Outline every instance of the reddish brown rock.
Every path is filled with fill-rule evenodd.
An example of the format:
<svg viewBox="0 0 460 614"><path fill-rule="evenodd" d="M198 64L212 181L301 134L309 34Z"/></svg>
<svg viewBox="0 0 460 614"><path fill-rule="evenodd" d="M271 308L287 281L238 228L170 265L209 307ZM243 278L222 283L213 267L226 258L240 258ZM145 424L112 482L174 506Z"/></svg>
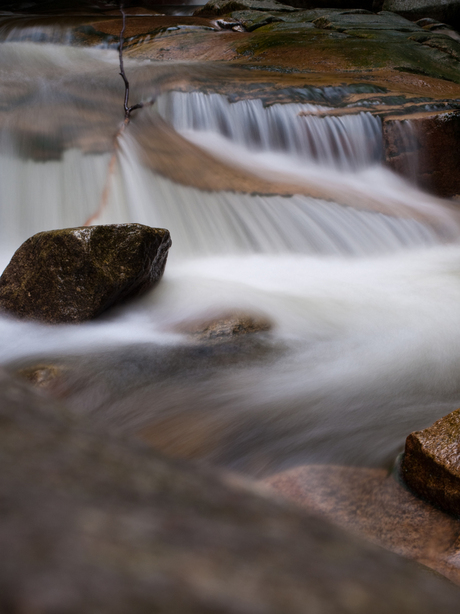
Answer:
<svg viewBox="0 0 460 614"><path fill-rule="evenodd" d="M371 541L387 549L409 558L414 559L438 571L460 585L460 522L416 497L384 469L325 465L306 465L269 477L267 483L285 497L299 504L306 509L322 516L342 527L362 535Z"/></svg>
<svg viewBox="0 0 460 614"><path fill-rule="evenodd" d="M442 509L460 517L460 408L437 421L429 428L411 433L406 440L405 452L401 468L401 473L408 486L417 494Z"/></svg>
<svg viewBox="0 0 460 614"><path fill-rule="evenodd" d="M112 306L120 303L126 299L141 295L154 286L162 276L171 242L169 231L162 229L156 229L138 224L123 224L65 229L39 233L25 241L15 253L0 279L0 308L16 316L50 323L79 322L95 318Z"/></svg>
<svg viewBox="0 0 460 614"><path fill-rule="evenodd" d="M406 177L412 178L422 187L440 196L451 197L460 192L460 175L458 171L460 164L460 113L455 111L440 113L422 113L413 115L390 117L384 120L383 127L384 140L387 164L396 172ZM401 122L410 121L412 126L412 136L406 131L400 130Z"/></svg>

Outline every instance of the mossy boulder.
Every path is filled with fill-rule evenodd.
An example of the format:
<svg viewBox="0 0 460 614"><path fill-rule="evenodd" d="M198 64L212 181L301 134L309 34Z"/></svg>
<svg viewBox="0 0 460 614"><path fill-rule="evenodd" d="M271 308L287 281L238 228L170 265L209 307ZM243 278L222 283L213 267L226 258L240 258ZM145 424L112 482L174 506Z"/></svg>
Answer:
<svg viewBox="0 0 460 614"><path fill-rule="evenodd" d="M136 224L122 224L64 229L38 233L25 241L15 253L0 279L0 308L15 316L51 323L78 322L93 319L111 307L131 298L145 293L157 283L163 274L171 241L169 231Z"/></svg>

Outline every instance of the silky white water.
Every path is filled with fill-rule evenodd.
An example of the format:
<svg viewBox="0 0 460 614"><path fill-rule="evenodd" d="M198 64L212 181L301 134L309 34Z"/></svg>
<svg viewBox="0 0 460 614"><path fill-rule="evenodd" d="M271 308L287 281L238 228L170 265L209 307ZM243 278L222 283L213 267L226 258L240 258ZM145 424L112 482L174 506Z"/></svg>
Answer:
<svg viewBox="0 0 460 614"><path fill-rule="evenodd" d="M276 104L265 108L261 100L247 100L231 103L224 97L216 94L169 92L158 98L156 105L159 113L179 131L211 132L222 135L253 150L274 151L283 151L301 159L314 160L327 167L354 170L381 161L382 155L381 120L368 113L320 117L321 113L329 111L327 107L309 104Z"/></svg>
<svg viewBox="0 0 460 614"><path fill-rule="evenodd" d="M5 265L15 247L30 234L44 229L81 224L99 208L97 223L133 221L171 229L173 247L163 280L151 294L92 323L76 326L43 326L0 317L0 361L11 368L39 361L63 361L75 371L66 402L77 412L110 429L132 433L160 418L204 415L220 433L219 443L204 455L212 461L258 474L294 463L314 460L379 465L390 463L402 447L406 434L455 408L460 401L460 252L457 214L450 204L423 193L381 167L377 156L346 165L340 143L365 138L376 152L381 148L380 130L367 131L372 119L363 113L334 127L348 139L338 139L325 129L321 146L328 155L322 156L272 146L269 133L266 145L233 138L214 127L175 126L194 145L228 163L250 168L259 179L277 174L294 184L324 189L324 198L299 194L282 196L200 190L160 176L143 162L140 134L154 131L156 108L143 109L118 139L113 172L108 172L112 154L86 138L61 139L61 154L48 144L48 159L37 159L41 150L12 102L0 136L0 196L2 256ZM91 72L114 89L113 77L103 77L117 67L113 54L47 47L35 57L53 76L47 81L29 74L26 86L34 93L40 80L43 94L31 96L37 112L44 112L57 87L63 97L72 86L69 70L78 68L79 95L69 93L67 104L77 112L69 117L53 106L54 117L47 116L52 141L79 117L83 132L95 83L84 78L85 58L91 58ZM272 324L272 330L250 339L215 345L200 344L181 332L186 323L227 315L234 312L265 316ZM254 124L262 125L266 111L256 103L247 103L245 111L214 97L220 113L237 134L244 134L250 107ZM277 126L295 123L299 110L295 105L279 110ZM145 75L148 68L128 62L134 76ZM13 139L21 132L29 154ZM56 74L65 65L65 88ZM9 60L18 50L4 44ZM198 103L212 109L213 101L201 98ZM117 116L107 95L107 113ZM187 96L181 93L181 105L187 109ZM6 62L5 72L11 77L12 66ZM193 437L193 433L177 433L177 437ZM190 97L190 114L197 101ZM101 208L103 191L109 194Z"/></svg>

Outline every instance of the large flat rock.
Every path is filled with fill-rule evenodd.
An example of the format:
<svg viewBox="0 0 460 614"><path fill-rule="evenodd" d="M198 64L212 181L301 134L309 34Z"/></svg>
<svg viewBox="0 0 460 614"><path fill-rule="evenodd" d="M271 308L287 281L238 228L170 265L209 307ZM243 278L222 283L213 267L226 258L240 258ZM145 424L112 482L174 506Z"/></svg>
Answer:
<svg viewBox="0 0 460 614"><path fill-rule="evenodd" d="M342 527L364 536L371 541L399 554L418 561L445 575L460 585L460 551L459 546L460 522L416 496L384 469L330 465L304 465L272 476L265 481L284 497L297 503L310 512L316 513Z"/></svg>

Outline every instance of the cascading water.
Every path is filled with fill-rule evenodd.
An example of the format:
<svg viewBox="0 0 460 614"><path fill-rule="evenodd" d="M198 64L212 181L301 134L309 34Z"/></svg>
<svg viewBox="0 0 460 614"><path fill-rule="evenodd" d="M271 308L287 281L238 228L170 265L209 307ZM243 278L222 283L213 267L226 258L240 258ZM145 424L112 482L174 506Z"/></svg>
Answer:
<svg viewBox="0 0 460 614"><path fill-rule="evenodd" d="M365 113L329 118L324 108L302 105L263 105L255 100L230 103L221 96L181 92L162 94L154 107L142 109L116 143L114 164L111 143L122 117L116 52L3 42L0 48L5 95L0 138L1 233L4 262L18 243L32 233L51 227L81 224L97 211L97 223L132 221L170 228L174 244L163 281L149 297L87 325L46 327L0 317L1 363L15 366L39 360L63 360L76 374L68 393L68 404L105 427L132 433L158 420L177 419L207 426L216 442L202 454L215 462L259 474L296 462L315 460L378 465L390 462L401 448L406 434L454 408L459 403L460 337L460 256L458 219L448 204L422 193L380 166L382 142L379 119ZM260 315L271 321L273 330L245 343L201 346L181 332L186 324L236 312ZM200 161L203 174L210 159L223 176L211 174L209 188L194 184L196 172L180 168L182 151L172 149L170 177L160 176L157 152L179 143L190 150L190 161ZM132 98L147 100L158 93L163 67L126 61L132 85ZM215 185L226 181L231 168L250 171L245 186L266 184L267 191L236 188L243 175L232 175L233 186L217 192ZM176 70L205 76L214 69L189 64ZM161 125L166 136L152 153L149 148ZM287 190L279 197L272 182L282 183ZM176 432L175 437L193 437L193 425L188 433Z"/></svg>
<svg viewBox="0 0 460 614"><path fill-rule="evenodd" d="M216 94L206 95L199 92L191 93L171 92L160 97L157 102L158 112L179 131L193 131L217 133L252 150L276 152L281 151L304 160L315 161L322 165L350 171L365 167L382 160L381 120L368 113L319 117L330 108L308 104L277 104L264 108L261 100L247 100L231 103L223 96Z"/></svg>

